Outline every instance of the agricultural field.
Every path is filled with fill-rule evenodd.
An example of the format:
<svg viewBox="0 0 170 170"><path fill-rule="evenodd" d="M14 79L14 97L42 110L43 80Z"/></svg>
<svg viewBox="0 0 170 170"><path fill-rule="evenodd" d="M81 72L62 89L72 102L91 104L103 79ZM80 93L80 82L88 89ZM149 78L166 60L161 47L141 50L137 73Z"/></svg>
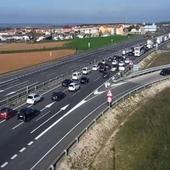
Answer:
<svg viewBox="0 0 170 170"><path fill-rule="evenodd" d="M42 63L54 60L61 58L62 58L65 56L69 56L75 54L75 50L69 49L64 49L66 50L48 51L36 52L22 53L4 54L0 54L0 74L12 71L17 70L28 67Z"/></svg>
<svg viewBox="0 0 170 170"><path fill-rule="evenodd" d="M51 49L56 50L54 49L60 48L58 49L62 48L65 43L65 41L61 41L59 42L47 42L31 43L0 43L0 53L6 53L23 52L40 51L50 50Z"/></svg>
<svg viewBox="0 0 170 170"><path fill-rule="evenodd" d="M118 43L119 42L126 40L130 37L126 36L123 36L117 35L116 36L102 37L91 38L79 39L75 39L69 42L64 45L65 47L70 48L77 49L78 52L85 51L91 49L95 49L105 46Z"/></svg>

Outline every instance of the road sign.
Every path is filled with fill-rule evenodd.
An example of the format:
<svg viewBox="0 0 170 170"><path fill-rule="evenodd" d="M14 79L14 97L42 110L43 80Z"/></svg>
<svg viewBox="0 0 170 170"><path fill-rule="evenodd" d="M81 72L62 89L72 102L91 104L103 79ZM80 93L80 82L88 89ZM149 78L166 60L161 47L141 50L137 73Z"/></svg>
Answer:
<svg viewBox="0 0 170 170"><path fill-rule="evenodd" d="M107 97L108 104L109 103L113 102L112 101L112 97Z"/></svg>
<svg viewBox="0 0 170 170"><path fill-rule="evenodd" d="M113 95L110 89L107 93L107 97L112 97Z"/></svg>

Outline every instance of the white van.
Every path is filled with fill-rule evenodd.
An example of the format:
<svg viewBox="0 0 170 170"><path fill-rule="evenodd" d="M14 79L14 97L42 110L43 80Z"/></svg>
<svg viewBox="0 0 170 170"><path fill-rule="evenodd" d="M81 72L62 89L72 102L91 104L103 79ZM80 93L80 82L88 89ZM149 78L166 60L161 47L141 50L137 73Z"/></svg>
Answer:
<svg viewBox="0 0 170 170"><path fill-rule="evenodd" d="M83 68L82 69L82 73L85 75L89 74L91 70L89 69L91 68L85 67Z"/></svg>
<svg viewBox="0 0 170 170"><path fill-rule="evenodd" d="M82 77L82 73L78 72L74 72L73 74L72 72L72 79L74 80L78 80Z"/></svg>

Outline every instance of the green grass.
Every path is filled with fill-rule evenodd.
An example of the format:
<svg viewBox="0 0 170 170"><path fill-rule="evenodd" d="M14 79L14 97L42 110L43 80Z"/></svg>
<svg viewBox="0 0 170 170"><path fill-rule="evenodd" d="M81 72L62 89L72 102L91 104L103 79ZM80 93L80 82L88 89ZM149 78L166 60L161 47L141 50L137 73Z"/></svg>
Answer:
<svg viewBox="0 0 170 170"><path fill-rule="evenodd" d="M154 59L149 66L150 67L154 67L162 65L170 64L170 52L166 52L164 53L155 55Z"/></svg>
<svg viewBox="0 0 170 170"><path fill-rule="evenodd" d="M65 43L65 47L77 49L78 52L85 51L90 49L94 49L102 47L108 45L114 44L128 39L130 37L126 36L123 36L117 35L115 36L103 37L89 38L79 39L75 39L70 42L66 44ZM88 43L90 43L90 48L88 47Z"/></svg>
<svg viewBox="0 0 170 170"><path fill-rule="evenodd" d="M131 117L129 121L125 123L116 137L115 147L116 151L116 170L170 170L170 103L170 87L149 101L145 104L141 101L142 107Z"/></svg>

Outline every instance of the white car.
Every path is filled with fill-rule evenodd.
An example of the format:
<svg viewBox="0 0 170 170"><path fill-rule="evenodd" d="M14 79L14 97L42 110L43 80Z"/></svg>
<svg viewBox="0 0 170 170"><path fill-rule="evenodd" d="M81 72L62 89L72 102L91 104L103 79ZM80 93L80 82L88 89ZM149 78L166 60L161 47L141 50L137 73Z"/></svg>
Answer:
<svg viewBox="0 0 170 170"><path fill-rule="evenodd" d="M93 65L92 69L93 71L97 71L99 68L99 66L97 65Z"/></svg>
<svg viewBox="0 0 170 170"><path fill-rule="evenodd" d="M119 67L124 66L126 64L122 61L119 62Z"/></svg>
<svg viewBox="0 0 170 170"><path fill-rule="evenodd" d="M80 85L77 83L74 82L72 83L68 86L68 90L71 91L76 91L80 89Z"/></svg>
<svg viewBox="0 0 170 170"><path fill-rule="evenodd" d="M85 75L89 74L91 72L90 68L86 67L82 68L82 73Z"/></svg>
<svg viewBox="0 0 170 170"><path fill-rule="evenodd" d="M74 72L73 74L72 72L72 80L78 80L82 77L82 73L78 72Z"/></svg>
<svg viewBox="0 0 170 170"><path fill-rule="evenodd" d="M28 96L26 102L27 104L31 104L31 105L35 104L40 101L42 100L42 96L38 94L34 93L33 93L29 95Z"/></svg>
<svg viewBox="0 0 170 170"><path fill-rule="evenodd" d="M128 58L126 58L125 61L126 64L129 64L130 63L130 59Z"/></svg>
<svg viewBox="0 0 170 170"><path fill-rule="evenodd" d="M112 65L117 65L118 63L118 61L117 60L113 60L112 63Z"/></svg>
<svg viewBox="0 0 170 170"><path fill-rule="evenodd" d="M119 71L125 71L125 67L123 66L119 66Z"/></svg>
<svg viewBox="0 0 170 170"><path fill-rule="evenodd" d="M117 70L117 67L111 67L111 71L113 72Z"/></svg>

